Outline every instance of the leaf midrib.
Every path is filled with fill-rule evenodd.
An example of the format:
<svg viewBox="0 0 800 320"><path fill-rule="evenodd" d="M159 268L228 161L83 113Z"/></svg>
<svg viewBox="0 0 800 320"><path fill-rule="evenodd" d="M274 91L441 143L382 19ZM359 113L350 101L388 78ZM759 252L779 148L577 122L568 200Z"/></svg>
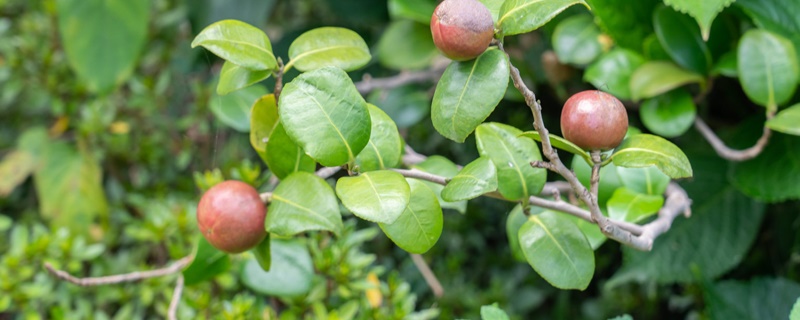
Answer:
<svg viewBox="0 0 800 320"><path fill-rule="evenodd" d="M540 226L547 235L550 240L554 243L559 250L566 258L572 268L573 271L576 278L580 278L580 272L579 272L575 263L570 256L560 244L557 240L539 218L534 216L530 218L532 221Z"/></svg>

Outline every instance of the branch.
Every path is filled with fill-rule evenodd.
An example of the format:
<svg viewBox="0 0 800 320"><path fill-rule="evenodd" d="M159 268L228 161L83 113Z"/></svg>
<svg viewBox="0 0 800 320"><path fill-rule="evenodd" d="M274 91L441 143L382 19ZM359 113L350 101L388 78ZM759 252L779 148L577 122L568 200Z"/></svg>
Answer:
<svg viewBox="0 0 800 320"><path fill-rule="evenodd" d="M444 295L444 291L443 287L433 272L424 260L422 256L418 254L411 254L412 260L422 275L426 282L433 292L435 297L440 298Z"/></svg>
<svg viewBox="0 0 800 320"><path fill-rule="evenodd" d="M279 98L282 91L283 86L283 82L284 68L285 67L280 57L278 57L277 60L277 64L278 68L277 72L273 73L276 81L274 87L274 95L276 103L276 105L279 101Z"/></svg>
<svg viewBox="0 0 800 320"><path fill-rule="evenodd" d="M408 84L430 82L434 82L440 78L445 68L441 67L421 71L404 71L394 76L383 78L373 78L367 74L359 82L355 83L357 89L362 95L378 89L389 89L399 87Z"/></svg>
<svg viewBox="0 0 800 320"><path fill-rule="evenodd" d="M762 135L752 147L742 150L738 150L732 149L725 144L699 116L695 118L694 126L711 145L719 156L730 161L744 161L754 158L759 155L768 142L771 135L771 130L765 125L763 129ZM775 114L774 110L767 113L767 119L771 119Z"/></svg>
<svg viewBox="0 0 800 320"><path fill-rule="evenodd" d="M95 286L137 281L139 280L164 276L180 272L186 266L192 261L193 256L187 256L180 259L169 266L164 268L147 271L137 271L125 274L114 275L110 276L96 277L77 278L64 271L56 269L49 263L45 262L44 265L48 272L60 279L80 286Z"/></svg>
<svg viewBox="0 0 800 320"><path fill-rule="evenodd" d="M168 311L168 320L177 320L177 309L179 304L183 289L184 285L184 279L183 275L179 275L170 303Z"/></svg>
<svg viewBox="0 0 800 320"><path fill-rule="evenodd" d="M643 226L643 231L640 237L654 239L670 229L675 218L683 212L686 218L691 217L691 205L692 201L688 196L685 190L681 188L676 182L670 182L665 192L666 199L664 206L658 211L658 218Z"/></svg>

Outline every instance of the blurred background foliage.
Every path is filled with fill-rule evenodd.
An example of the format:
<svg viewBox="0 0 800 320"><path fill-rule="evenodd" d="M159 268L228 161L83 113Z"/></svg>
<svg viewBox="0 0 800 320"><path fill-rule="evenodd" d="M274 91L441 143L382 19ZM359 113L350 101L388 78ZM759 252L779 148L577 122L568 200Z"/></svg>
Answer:
<svg viewBox="0 0 800 320"><path fill-rule="evenodd" d="M44 261L79 276L97 276L152 269L191 254L197 238L195 207L204 179L239 179L261 186L270 175L250 145L244 121L250 108L216 95L215 87L221 61L203 49L190 49L190 40L207 24L232 17L265 29L278 56L286 57L290 42L304 31L321 26L341 26L357 31L375 52L373 62L351 75L355 80L396 74L396 69L422 69L439 59L428 41L427 17L404 11L401 5L416 1L330 0L197 0L111 1L118 18L80 19L84 14L102 14L94 0L0 0L0 181L0 319L69 318L119 319L165 317L175 280L172 276L119 285L85 288L56 280L41 267ZM678 220L665 239L679 248L649 254L629 252L610 242L597 249L597 273L588 290L582 292L557 290L535 274L529 265L514 259L507 244L506 219L514 205L485 198L470 201L465 211L446 210L443 237L425 257L444 287L444 296L436 299L408 255L371 226L350 216L346 234L339 240L313 233L299 242L313 261L315 275L307 296L290 298L254 290L242 275L253 260L248 254L232 257L228 270L208 281L187 286L179 311L179 318L266 318L280 311L283 318L478 318L481 305L495 303L516 319L606 318L625 313L646 319L723 318L726 312L747 316L779 314L800 295L800 204L795 200L764 205L741 194L730 183L729 163L718 158L693 130L675 139L692 161L697 176L684 184L695 202L693 220ZM582 81L582 68L559 63L551 43L557 24L571 16L586 14L586 9L575 5L536 32L507 39L509 51L545 107L545 123L557 123L561 104L569 94L592 87ZM451 143L436 133L427 117L432 85L422 84L372 92L367 98L383 108L398 124L408 144L422 154L440 154L462 165L478 156L473 137L463 144ZM760 107L749 104L737 80L722 77L708 95L702 114L723 130L719 134L747 147L758 137ZM517 93L511 91L489 119L529 130L533 119ZM740 7L726 9L723 19L749 24ZM367 297L371 287L363 282L380 283L381 308ZM779 301L772 305L732 311L731 306L756 304L760 301ZM669 265L675 251L684 254L691 265ZM631 115L632 126L642 127L638 116ZM433 8L433 1L419 0L418 5ZM275 79L269 78L260 89L271 88ZM419 50L408 55L398 45ZM290 71L286 83L298 73Z"/></svg>

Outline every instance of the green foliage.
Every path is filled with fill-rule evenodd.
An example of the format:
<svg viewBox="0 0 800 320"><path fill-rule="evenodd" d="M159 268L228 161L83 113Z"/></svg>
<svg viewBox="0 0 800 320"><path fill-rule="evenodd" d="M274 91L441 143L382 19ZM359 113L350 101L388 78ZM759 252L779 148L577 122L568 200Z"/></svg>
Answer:
<svg viewBox="0 0 800 320"><path fill-rule="evenodd" d="M338 235L342 229L342 219L333 189L322 179L310 173L304 172L295 172L286 177L277 188L273 191L269 205L265 226L268 232L281 236L289 237L301 232L312 230L326 230Z"/></svg>
<svg viewBox="0 0 800 320"><path fill-rule="evenodd" d="M603 51L602 45L599 40L600 34L600 29L592 20L591 15L577 15L560 22L556 28L553 35L553 48L558 57L560 62L581 65L587 65L596 59Z"/></svg>
<svg viewBox="0 0 800 320"><path fill-rule="evenodd" d="M787 134L796 135L796 136L800 135L800 126L795 125L800 122L800 104L796 104L777 113L773 119L769 119L766 123L766 126L773 130Z"/></svg>
<svg viewBox="0 0 800 320"><path fill-rule="evenodd" d="M636 168L655 166L665 174L672 178L684 178L693 176L693 171L688 159L684 153L676 146L667 140L654 135L644 134L640 134L627 137L609 158L613 161L616 166Z"/></svg>
<svg viewBox="0 0 800 320"><path fill-rule="evenodd" d="M399 173L387 170L366 172L354 177L343 177L337 182L336 192L343 205L355 215L369 221L387 224L393 224L400 216L408 205L410 196L410 188L404 177Z"/></svg>
<svg viewBox="0 0 800 320"><path fill-rule="evenodd" d="M704 80L701 75L685 70L670 62L660 61L653 61L645 63L636 69L630 78L630 85L631 99L637 101L641 99L650 98L663 94L681 86L689 84L698 83L704 86Z"/></svg>
<svg viewBox="0 0 800 320"><path fill-rule="evenodd" d="M641 105L640 116L643 124L651 131L659 135L670 138L679 136L686 132L694 122L696 115L696 107L691 96L686 90L680 89L676 89L653 98L644 100Z"/></svg>
<svg viewBox="0 0 800 320"><path fill-rule="evenodd" d="M497 170L490 158L482 156L468 164L452 178L450 180L441 192L441 197L446 201L452 202L471 199L475 198L489 192L496 191L498 186L497 177Z"/></svg>
<svg viewBox="0 0 800 320"><path fill-rule="evenodd" d="M330 66L337 67L346 71L351 71L360 68L370 61L371 57L369 49L364 41L357 33L344 28L322 27L305 32L294 40L289 48L289 55L290 59L286 66L287 71L293 64L299 71L309 71L323 67Z"/></svg>
<svg viewBox="0 0 800 320"><path fill-rule="evenodd" d="M763 318L783 319L797 315L791 306L800 294L800 284L783 278L758 278L748 281L740 281L732 280L722 281L704 289L704 296L708 302L710 319L748 318L752 319Z"/></svg>
<svg viewBox="0 0 800 320"><path fill-rule="evenodd" d="M738 47L737 53L739 69L738 73L744 90L748 97L756 103L772 110L787 102L794 93L800 79L800 67L796 55L795 48L791 42L779 35L761 30L751 30L743 35Z"/></svg>
<svg viewBox="0 0 800 320"><path fill-rule="evenodd" d="M436 243L441 235L443 226L443 219L442 210L433 191L422 182L414 179L407 179L410 189L410 195L408 204L400 216L392 224L379 223L380 227L384 232L397 246L411 253L421 254L426 252L432 248Z"/></svg>
<svg viewBox="0 0 800 320"><path fill-rule="evenodd" d="M593 63L588 66L584 74L584 80L590 83L596 87L606 91L621 99L631 99L631 93L629 84L631 76L636 69L644 63L644 58L635 52L627 49L620 48L616 48L602 55Z"/></svg>
<svg viewBox="0 0 800 320"><path fill-rule="evenodd" d="M507 36L525 33L538 29L552 19L558 14L569 7L576 4L582 4L588 7L583 0L548 0L544 1L528 0L505 0L500 8L496 24L502 34Z"/></svg>
<svg viewBox="0 0 800 320"><path fill-rule="evenodd" d="M496 168L498 185L498 192L506 198L512 200L521 200L540 193L546 180L546 173L544 169L534 168L529 163L542 159L538 148L534 142L518 135L523 133L518 129L504 124L487 122L478 126L476 130L476 141L479 154L490 159Z"/></svg>
<svg viewBox="0 0 800 320"><path fill-rule="evenodd" d="M384 111L372 104L368 104L368 108L372 126L370 135L370 139L366 147L357 155L355 163L359 171L364 171L379 170L396 167L400 164L403 150L403 141L399 134L398 129L395 123Z"/></svg>

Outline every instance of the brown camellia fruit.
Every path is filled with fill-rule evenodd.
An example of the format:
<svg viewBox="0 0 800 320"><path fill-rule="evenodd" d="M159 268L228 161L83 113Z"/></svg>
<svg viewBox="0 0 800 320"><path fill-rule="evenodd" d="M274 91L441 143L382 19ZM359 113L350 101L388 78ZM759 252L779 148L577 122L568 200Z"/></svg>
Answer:
<svg viewBox="0 0 800 320"><path fill-rule="evenodd" d="M436 8L432 16L430 25L434 43L443 54L452 60L461 61L474 59L486 50L492 40L494 32L492 16L487 7L477 0L443 0Z"/></svg>
<svg viewBox="0 0 800 320"><path fill-rule="evenodd" d="M257 245L266 236L265 225L266 209L256 189L241 181L228 180L214 186L203 194L197 208L197 220L201 232L211 245L220 250L230 253L238 253L243 252Z"/></svg>
<svg viewBox="0 0 800 320"><path fill-rule="evenodd" d="M604 92L595 90L587 90L573 95L567 100L561 114L561 128L565 139L586 150L608 150L617 147L623 139L627 131L628 125L628 119L626 110L622 103L614 96Z"/></svg>

